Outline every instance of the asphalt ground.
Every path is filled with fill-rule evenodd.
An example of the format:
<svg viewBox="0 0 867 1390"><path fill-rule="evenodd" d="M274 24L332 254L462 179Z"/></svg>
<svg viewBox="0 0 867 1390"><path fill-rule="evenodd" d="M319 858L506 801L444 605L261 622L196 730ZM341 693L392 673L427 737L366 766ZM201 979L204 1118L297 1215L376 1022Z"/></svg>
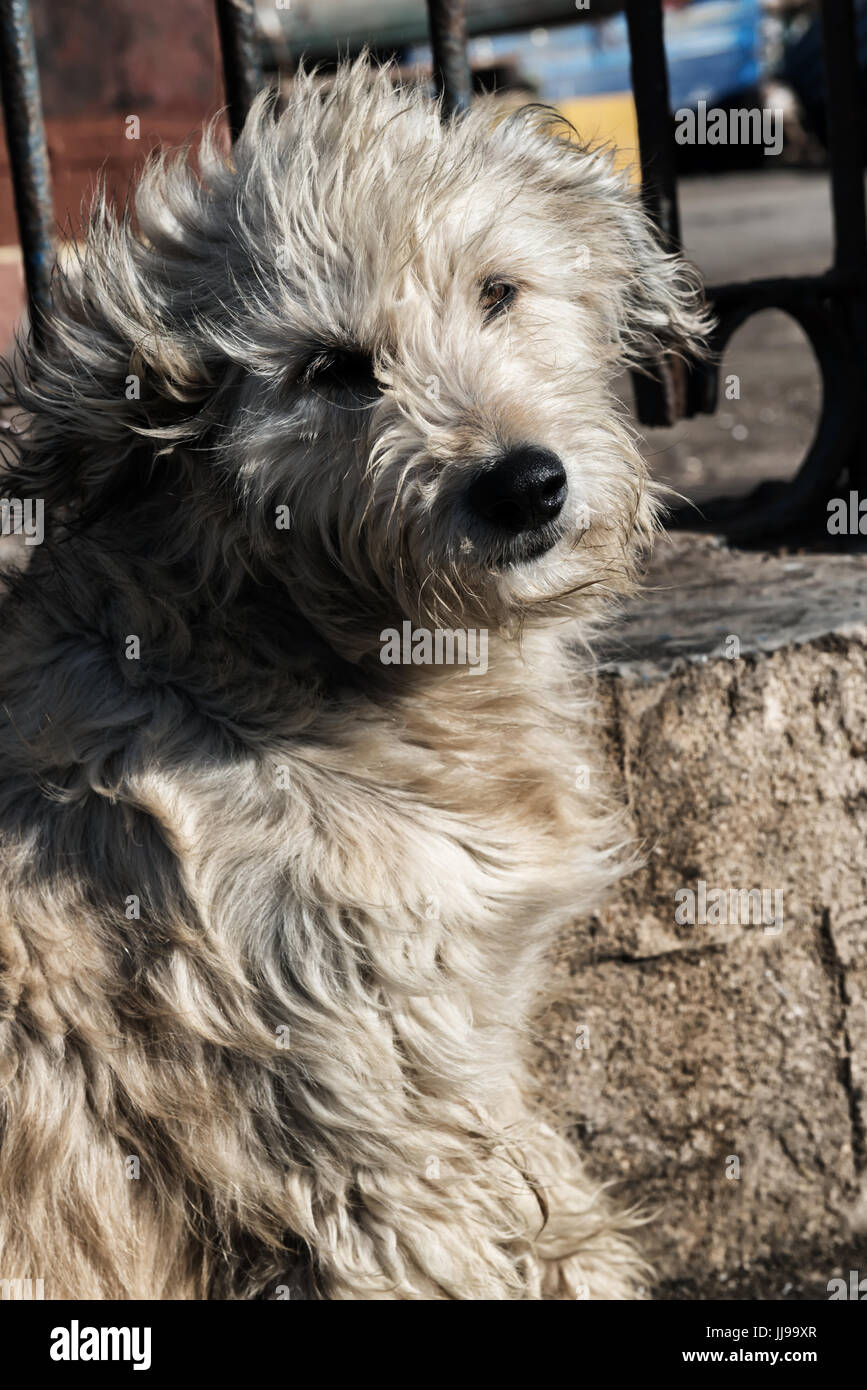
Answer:
<svg viewBox="0 0 867 1390"><path fill-rule="evenodd" d="M720 369L721 380L736 375L739 398L719 400L716 414L682 421L670 429L648 431L645 453L654 476L694 501L722 494L741 495L765 479L785 479L795 474L812 440L821 410L821 385L816 360L801 327L786 314L771 309L749 318L732 338ZM828 177L823 171L782 171L699 176L679 184L684 250L710 285L757 278L819 273L828 267L832 253L832 228Z"/></svg>

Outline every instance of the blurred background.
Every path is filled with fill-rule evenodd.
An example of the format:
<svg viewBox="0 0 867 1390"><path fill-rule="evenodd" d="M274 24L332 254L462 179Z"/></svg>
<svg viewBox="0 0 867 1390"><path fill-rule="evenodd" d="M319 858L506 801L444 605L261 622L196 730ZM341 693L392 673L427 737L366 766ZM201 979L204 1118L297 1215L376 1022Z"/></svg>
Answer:
<svg viewBox="0 0 867 1390"><path fill-rule="evenodd" d="M831 240L821 39L814 0L668 0L665 25L672 112L699 105L783 110L783 150L773 157L756 145L678 145L684 248L712 284L766 275L822 272L830 262ZM101 0L31 0L58 225L74 229L100 171L119 197L153 144L181 144L223 101L217 35L212 0ZM812 352L798 324L779 311L753 315L730 342L723 370L741 380L740 398L722 401L718 412L650 433L648 451L655 474L692 499L745 491L759 478L787 478L795 472L812 437L820 408L820 380ZM613 141L623 165L637 166L637 139L625 18L613 0L468 0L470 55L475 86L510 101L537 100L557 105L584 138ZM367 45L376 55L395 57L401 74L423 80L431 73L424 0L255 0L263 65L272 79L287 87L302 56L321 64L324 83L335 62ZM0 154L0 354L8 353L23 306L23 282L5 147ZM857 0L860 57L867 66L867 0Z"/></svg>

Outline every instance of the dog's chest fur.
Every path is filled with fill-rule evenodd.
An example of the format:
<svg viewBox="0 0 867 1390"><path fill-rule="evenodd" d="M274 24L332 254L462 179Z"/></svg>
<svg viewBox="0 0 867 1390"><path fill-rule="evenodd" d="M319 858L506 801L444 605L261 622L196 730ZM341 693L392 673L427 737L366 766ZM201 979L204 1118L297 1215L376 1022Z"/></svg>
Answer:
<svg viewBox="0 0 867 1390"><path fill-rule="evenodd" d="M3 921L7 1029L31 1039L46 1068L61 1077L78 1144L100 1159L119 1225L155 1253L141 1280L166 1279L166 1289L265 1292L289 1257L266 1254L290 1230L309 1241L362 1174L384 1172L398 1146L401 1167L443 1163L464 1171L481 1115L514 1115L523 1051L522 1030L553 928L594 901L615 872L607 856L611 833L593 793L576 787L575 769L587 763L586 735L575 721L562 654L550 636L523 648L494 642L490 671L409 672L390 692L331 691L311 708L296 708L298 681L277 682L252 717L219 701L204 709L192 680L118 682L103 644L22 625L4 664L6 778L0 815L6 888ZM15 1156L42 1103L31 1069L13 1080L5 1142L7 1184L14 1196ZM233 1253L222 1270L177 1223L177 1204L190 1194L202 1221ZM69 1280L105 1293L124 1281L106 1253L107 1272L75 1266ZM129 1158L138 1159L156 1209L123 1174ZM50 654L36 681L42 718L34 725L32 650ZM489 1201L491 1173L481 1168L466 1200ZM179 1263L159 1274L157 1253L168 1241ZM60 1173L46 1162L47 1204ZM86 1208L97 1196L81 1189L75 1199Z"/></svg>

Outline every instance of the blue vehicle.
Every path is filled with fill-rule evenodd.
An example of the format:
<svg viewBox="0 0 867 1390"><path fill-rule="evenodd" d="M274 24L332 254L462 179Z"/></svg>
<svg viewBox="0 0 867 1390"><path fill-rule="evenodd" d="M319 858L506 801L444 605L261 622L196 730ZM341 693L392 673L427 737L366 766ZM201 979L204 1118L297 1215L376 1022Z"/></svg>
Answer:
<svg viewBox="0 0 867 1390"><path fill-rule="evenodd" d="M762 15L760 0L696 0L692 5L665 11L665 35L672 109L696 105L699 99L718 102L732 93L757 87L761 73ZM474 66L506 57L519 60L520 70L544 102L556 103L573 97L627 91L630 87L629 49L625 16L621 13L597 20L471 40L468 48ZM410 49L410 61L430 57L426 49Z"/></svg>
<svg viewBox="0 0 867 1390"><path fill-rule="evenodd" d="M826 89L822 41L822 25L817 17L798 38L786 46L781 76L797 93L809 125L823 143L827 145ZM858 64L861 73L860 123L862 132L867 132L867 98L864 86L867 75L867 0L855 0L855 23Z"/></svg>
<svg viewBox="0 0 867 1390"><path fill-rule="evenodd" d="M558 106L583 132L590 125L619 144L634 144L634 115L627 119L612 99L619 95L632 113L629 45L625 14L619 13L588 21L473 38L468 45L471 63L477 74L510 72L512 84L528 90L541 100ZM761 0L696 0L691 4L665 11L665 35L672 113L706 102L708 106L757 105L764 68L764 24ZM681 166L752 162L762 157L753 149L702 148L678 150ZM419 44L404 51L403 60L409 65L427 66L431 58L428 47Z"/></svg>

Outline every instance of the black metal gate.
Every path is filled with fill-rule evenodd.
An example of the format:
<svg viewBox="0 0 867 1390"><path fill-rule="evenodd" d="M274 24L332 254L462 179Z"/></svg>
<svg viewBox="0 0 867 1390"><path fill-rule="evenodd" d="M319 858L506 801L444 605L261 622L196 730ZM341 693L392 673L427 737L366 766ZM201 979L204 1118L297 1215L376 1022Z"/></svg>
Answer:
<svg viewBox="0 0 867 1390"><path fill-rule="evenodd" d="M695 527L699 523L737 539L790 538L824 523L827 498L845 483L856 486L864 476L864 404L867 399L867 231L858 93L854 0L821 0L823 28L835 251L832 266L822 275L758 280L714 286L707 291L718 321L711 346L716 364L733 334L750 315L769 308L781 309L800 323L818 359L823 387L822 412L816 434L796 475L788 483L763 482L748 497L703 503L703 522L693 509L674 518ZM28 0L0 0L0 80L32 329L38 336L48 303L53 251L50 179ZM661 0L626 0L633 91L637 113L644 201L669 247L680 247L680 227ZM636 409L644 425L656 426L717 408L718 365L687 365L676 360L647 366L652 376L635 376ZM216 0L230 129L234 138L262 81L253 0ZM466 39L465 0L428 0L434 76L446 114L459 113L471 102L472 91Z"/></svg>

